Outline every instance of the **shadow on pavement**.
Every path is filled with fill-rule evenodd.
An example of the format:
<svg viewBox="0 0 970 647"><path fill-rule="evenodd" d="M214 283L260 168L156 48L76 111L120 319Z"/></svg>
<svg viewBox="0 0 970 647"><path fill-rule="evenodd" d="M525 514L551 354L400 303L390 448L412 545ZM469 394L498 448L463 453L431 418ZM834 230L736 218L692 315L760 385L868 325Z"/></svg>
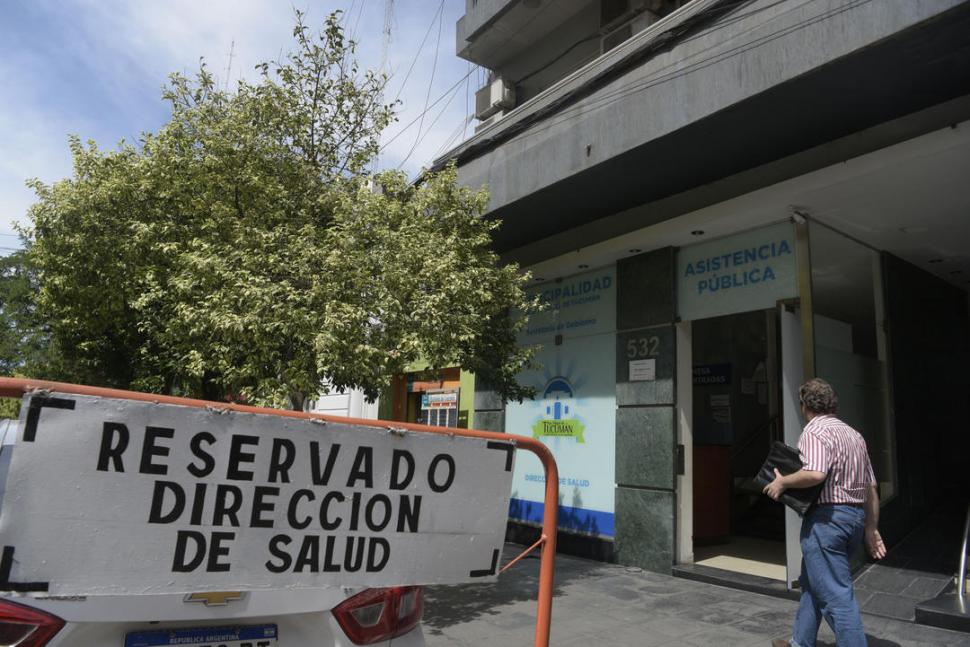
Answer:
<svg viewBox="0 0 970 647"><path fill-rule="evenodd" d="M901 647L900 643L880 638L874 637L868 634L866 635L868 647ZM835 647L835 643L824 641L817 641L817 647Z"/></svg>
<svg viewBox="0 0 970 647"><path fill-rule="evenodd" d="M484 585L428 586L425 590L425 609L422 623L426 634L440 635L443 629L486 616L500 616L503 612L503 607L519 602L537 601L539 562L538 556L530 555L517 564L505 574L501 575L497 583ZM558 597L562 591L561 586L577 580L598 576L601 569L587 565L580 570L557 560L554 595ZM522 551L522 547L512 546L507 548L503 557L503 564ZM535 622L535 609L531 609L531 624ZM506 616L503 623L507 625L510 619ZM613 565L603 564L607 568Z"/></svg>

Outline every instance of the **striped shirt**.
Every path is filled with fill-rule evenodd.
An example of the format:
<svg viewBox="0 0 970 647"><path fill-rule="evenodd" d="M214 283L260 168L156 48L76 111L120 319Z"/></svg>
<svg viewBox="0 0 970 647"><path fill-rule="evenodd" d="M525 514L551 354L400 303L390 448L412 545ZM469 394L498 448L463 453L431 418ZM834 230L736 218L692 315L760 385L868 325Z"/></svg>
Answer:
<svg viewBox="0 0 970 647"><path fill-rule="evenodd" d="M865 440L857 431L832 415L819 415L807 423L799 439L798 447L805 470L827 473L827 478L818 499L818 503L853 504L863 504L866 500L868 487L876 483Z"/></svg>

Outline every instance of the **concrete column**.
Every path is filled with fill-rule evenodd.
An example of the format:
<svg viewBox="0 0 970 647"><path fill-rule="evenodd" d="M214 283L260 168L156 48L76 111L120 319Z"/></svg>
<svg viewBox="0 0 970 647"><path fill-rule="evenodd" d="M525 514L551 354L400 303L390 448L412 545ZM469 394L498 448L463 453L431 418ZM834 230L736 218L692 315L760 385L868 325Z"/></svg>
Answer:
<svg viewBox="0 0 970 647"><path fill-rule="evenodd" d="M474 410L473 414L474 428L483 431L505 432L505 406L500 396L484 382L476 379L474 390ZM525 431L518 431L523 435L529 435Z"/></svg>
<svg viewBox="0 0 970 647"><path fill-rule="evenodd" d="M686 387L679 390L676 400L678 444L683 447L683 471L676 479L677 520L676 533L676 550L675 559L678 564L693 563L693 435L692 390L685 385L692 385L692 331L690 322L681 322L676 326L677 336L677 365L676 382Z"/></svg>
<svg viewBox="0 0 970 647"><path fill-rule="evenodd" d="M616 488L615 499L617 559L620 563L669 574L675 557L677 432L676 389L677 359L675 272L674 248L665 248L618 261L617 269L616 403Z"/></svg>

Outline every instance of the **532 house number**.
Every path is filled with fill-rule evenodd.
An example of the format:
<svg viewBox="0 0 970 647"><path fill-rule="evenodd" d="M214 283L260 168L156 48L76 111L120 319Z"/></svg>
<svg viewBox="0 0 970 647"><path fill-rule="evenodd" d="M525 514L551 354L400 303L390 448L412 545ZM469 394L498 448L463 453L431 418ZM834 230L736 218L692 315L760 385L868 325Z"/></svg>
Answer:
<svg viewBox="0 0 970 647"><path fill-rule="evenodd" d="M642 358L654 357L658 355L660 340L658 336L644 337L632 338L627 341L626 348L627 358L631 360Z"/></svg>

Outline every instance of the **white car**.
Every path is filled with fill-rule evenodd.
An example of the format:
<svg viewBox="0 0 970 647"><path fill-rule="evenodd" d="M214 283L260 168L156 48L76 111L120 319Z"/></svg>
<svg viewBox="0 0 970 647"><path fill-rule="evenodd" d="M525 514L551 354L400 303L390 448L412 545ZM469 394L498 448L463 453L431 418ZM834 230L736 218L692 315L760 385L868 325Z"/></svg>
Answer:
<svg viewBox="0 0 970 647"><path fill-rule="evenodd" d="M36 593L9 593L0 595L0 647L349 647L356 644L401 647L424 647L425 643L420 624L423 611L423 590L420 586L362 590L334 588L313 590L202 592L185 595L58 597ZM5 421L0 426L0 505L16 434L16 421ZM6 573L0 572L0 580L6 580Z"/></svg>
<svg viewBox="0 0 970 647"><path fill-rule="evenodd" d="M336 589L324 590L238 592L202 594L118 597L38 598L0 597L0 644L4 647L248 647L348 647L352 645L378 645L400 647L423 647L425 643L420 626L422 610L422 590L419 586L387 589L371 589L349 596Z"/></svg>

